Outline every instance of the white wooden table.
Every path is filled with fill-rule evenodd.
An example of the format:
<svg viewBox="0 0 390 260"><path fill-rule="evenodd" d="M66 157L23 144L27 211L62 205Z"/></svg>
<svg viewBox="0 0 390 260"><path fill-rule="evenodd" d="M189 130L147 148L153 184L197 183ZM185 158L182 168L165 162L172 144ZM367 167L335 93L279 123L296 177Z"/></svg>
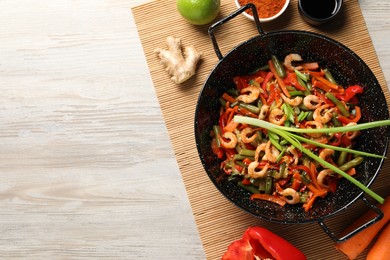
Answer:
<svg viewBox="0 0 390 260"><path fill-rule="evenodd" d="M0 4L0 182L0 258L59 259L79 258L142 259L201 259L205 258L179 171L156 97L130 8L149 0L93 0L89 1L53 0L2 0ZM390 78L390 1L386 0L359 0L388 85Z"/></svg>

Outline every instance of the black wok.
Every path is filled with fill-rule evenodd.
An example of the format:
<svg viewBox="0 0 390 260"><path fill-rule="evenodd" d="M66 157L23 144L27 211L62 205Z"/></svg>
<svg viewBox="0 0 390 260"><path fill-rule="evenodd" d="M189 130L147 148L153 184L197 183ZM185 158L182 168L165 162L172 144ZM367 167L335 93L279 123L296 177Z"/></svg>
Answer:
<svg viewBox="0 0 390 260"><path fill-rule="evenodd" d="M255 7L250 4L243 7L210 27L209 32L216 53L220 60L208 77L199 96L195 114L195 135L198 152L204 168L212 182L223 195L234 204L248 213L266 220L282 223L297 223L318 222L328 235L337 242L345 239L381 218L384 214L365 199L361 190L346 180L341 180L337 192L317 201L310 212L305 212L301 206L289 205L282 207L272 203L263 201L253 201L249 199L250 193L240 188L235 183L227 181L227 176L220 168L220 160L212 153L210 132L213 125L218 122L220 104L218 100L227 89L234 87L232 80L233 76L244 75L265 64L270 59L271 55L275 55L280 59L291 53L299 53L305 61L318 61L321 67L330 69L334 77L341 85L346 86L357 84L364 88L364 94L360 96L359 101L362 111L362 122L381 120L389 118L388 106L381 88L375 76L368 66L352 51L340 43L325 36L310 32L293 30L264 33L257 19L255 18L259 34L236 47L223 57L219 49L213 32L219 26L249 8L256 14ZM376 211L377 215L374 219L346 236L339 238L325 226L324 219L338 213L360 198ZM382 127L364 131L358 140L356 149L378 154L385 155L387 150L388 138L388 131L386 127ZM366 158L358 168L356 178L366 186L370 186L379 172L384 159Z"/></svg>

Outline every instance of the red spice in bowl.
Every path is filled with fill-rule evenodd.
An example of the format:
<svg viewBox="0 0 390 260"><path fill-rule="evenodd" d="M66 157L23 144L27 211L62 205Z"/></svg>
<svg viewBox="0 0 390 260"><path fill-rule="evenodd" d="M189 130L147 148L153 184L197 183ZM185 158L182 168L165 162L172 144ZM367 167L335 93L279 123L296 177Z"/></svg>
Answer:
<svg viewBox="0 0 390 260"><path fill-rule="evenodd" d="M256 7L260 21L268 21L272 20L280 15L287 7L289 0L236 0L237 7L242 6L243 6L249 3L253 3ZM246 14L250 15L250 18L253 19L253 15L251 10L249 8L247 11L246 9Z"/></svg>

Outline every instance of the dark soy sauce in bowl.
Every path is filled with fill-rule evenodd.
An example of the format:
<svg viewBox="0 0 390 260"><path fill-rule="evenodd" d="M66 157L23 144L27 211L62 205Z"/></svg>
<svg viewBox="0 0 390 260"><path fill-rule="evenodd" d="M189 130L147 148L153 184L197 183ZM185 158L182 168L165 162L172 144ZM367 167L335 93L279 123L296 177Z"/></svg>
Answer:
<svg viewBox="0 0 390 260"><path fill-rule="evenodd" d="M299 0L298 5L299 11L302 16L306 22L313 24L321 24L326 22L332 19L339 11L341 7L343 0Z"/></svg>
<svg viewBox="0 0 390 260"><path fill-rule="evenodd" d="M304 9L306 13L314 18L323 19L327 18L334 14L337 9L337 1L335 0L301 0L303 11Z"/></svg>

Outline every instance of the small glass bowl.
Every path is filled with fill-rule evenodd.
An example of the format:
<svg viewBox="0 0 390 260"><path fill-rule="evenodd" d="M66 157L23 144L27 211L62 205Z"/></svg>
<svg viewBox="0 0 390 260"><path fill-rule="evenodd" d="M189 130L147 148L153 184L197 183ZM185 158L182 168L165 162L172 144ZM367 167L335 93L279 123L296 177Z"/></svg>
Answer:
<svg viewBox="0 0 390 260"><path fill-rule="evenodd" d="M261 18L259 17L260 22L269 22L276 19L277 18L284 13L284 12L287 8L290 2L290 0L286 0L286 1L284 5L280 11L278 13L271 17L265 18ZM246 12L241 13L247 18L250 20L254 21L254 17ZM235 0L235 3L237 7L238 8L242 7L241 6L238 0Z"/></svg>

